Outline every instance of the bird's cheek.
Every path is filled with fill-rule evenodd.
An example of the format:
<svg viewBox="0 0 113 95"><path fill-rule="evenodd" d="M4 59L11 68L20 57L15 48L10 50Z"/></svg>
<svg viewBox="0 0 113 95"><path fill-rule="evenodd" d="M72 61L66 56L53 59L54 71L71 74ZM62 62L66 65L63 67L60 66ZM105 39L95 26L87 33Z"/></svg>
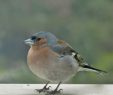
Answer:
<svg viewBox="0 0 113 95"><path fill-rule="evenodd" d="M42 45L47 43L46 39L40 39L42 40L38 41L38 45Z"/></svg>

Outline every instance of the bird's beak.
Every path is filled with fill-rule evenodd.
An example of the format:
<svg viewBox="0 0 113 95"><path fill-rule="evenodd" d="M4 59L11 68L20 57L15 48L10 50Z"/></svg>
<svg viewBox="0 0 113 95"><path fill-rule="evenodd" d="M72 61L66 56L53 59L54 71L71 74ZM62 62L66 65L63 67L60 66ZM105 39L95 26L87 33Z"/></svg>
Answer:
<svg viewBox="0 0 113 95"><path fill-rule="evenodd" d="M33 45L34 43L34 41L30 39L28 39L24 41L26 43L24 44Z"/></svg>

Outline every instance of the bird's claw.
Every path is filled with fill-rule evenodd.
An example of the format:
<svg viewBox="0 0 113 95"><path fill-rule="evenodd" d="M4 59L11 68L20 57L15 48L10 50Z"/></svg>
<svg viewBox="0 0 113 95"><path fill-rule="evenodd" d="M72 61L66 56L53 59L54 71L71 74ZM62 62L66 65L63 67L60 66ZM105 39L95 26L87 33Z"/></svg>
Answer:
<svg viewBox="0 0 113 95"><path fill-rule="evenodd" d="M62 89L57 90L47 91L46 95L61 95L62 93L60 92L64 90Z"/></svg>
<svg viewBox="0 0 113 95"><path fill-rule="evenodd" d="M40 93L44 92L44 93L50 90L51 86L47 87L45 87L41 89L35 89L36 91Z"/></svg>

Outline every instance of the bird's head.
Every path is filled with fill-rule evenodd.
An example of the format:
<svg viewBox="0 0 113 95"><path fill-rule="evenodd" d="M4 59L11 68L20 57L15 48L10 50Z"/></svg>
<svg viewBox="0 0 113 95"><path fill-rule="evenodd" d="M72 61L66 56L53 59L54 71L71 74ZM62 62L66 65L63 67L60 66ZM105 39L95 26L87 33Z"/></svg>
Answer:
<svg viewBox="0 0 113 95"><path fill-rule="evenodd" d="M55 37L52 33L48 32L41 31L41 32L36 33L32 35L29 39L25 40L25 43L31 46L40 46L47 45L51 46L55 44L56 44L57 40L56 35Z"/></svg>

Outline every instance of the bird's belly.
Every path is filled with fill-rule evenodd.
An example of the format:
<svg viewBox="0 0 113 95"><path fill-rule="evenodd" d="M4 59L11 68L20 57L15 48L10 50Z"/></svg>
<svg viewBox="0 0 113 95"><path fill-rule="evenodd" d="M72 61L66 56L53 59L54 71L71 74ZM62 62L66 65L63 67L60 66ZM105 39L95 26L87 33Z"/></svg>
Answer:
<svg viewBox="0 0 113 95"><path fill-rule="evenodd" d="M76 63L67 63L69 62L65 63L67 62L60 60L62 61L56 60L57 61L52 61L52 58L50 61L46 62L44 62L44 63L40 61L35 64L29 65L30 68L32 72L36 75L41 78L52 82L55 82L64 81L62 82L66 81L76 74L78 70L78 64ZM70 62L72 62L71 60ZM47 64L48 63L50 64ZM41 65L42 64L44 65Z"/></svg>
<svg viewBox="0 0 113 95"><path fill-rule="evenodd" d="M68 80L73 76L76 74L76 70L70 67L66 67L66 65L64 69L64 67L57 68L57 66L54 67L54 68L49 71L48 71L46 75L49 80L53 82L57 82L61 81L64 82Z"/></svg>

